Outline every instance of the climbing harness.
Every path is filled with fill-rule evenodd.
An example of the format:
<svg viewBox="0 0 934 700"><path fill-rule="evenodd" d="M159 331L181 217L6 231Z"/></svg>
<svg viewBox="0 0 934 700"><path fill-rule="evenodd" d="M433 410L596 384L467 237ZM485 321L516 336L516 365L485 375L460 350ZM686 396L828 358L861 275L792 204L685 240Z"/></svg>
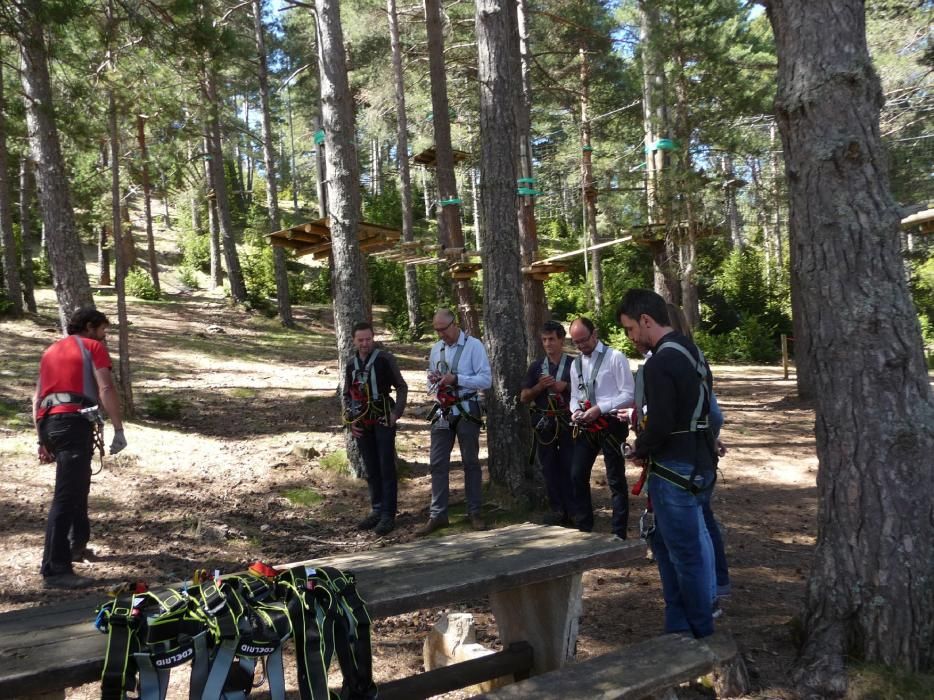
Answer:
<svg viewBox="0 0 934 700"><path fill-rule="evenodd" d="M439 381L428 384L428 393L434 403L427 417L434 429L453 429L460 416L477 425L483 426L483 421L471 412L469 406L469 402L476 402L479 406L478 395L476 391L459 395L457 385L441 385ZM467 336L464 343L457 346L452 362L449 366L445 360L445 343L440 340L439 360L436 365L435 372L442 376L449 373L457 374L458 365L464 348L471 337ZM452 415L452 410L455 406L458 410L458 414Z"/></svg>
<svg viewBox="0 0 934 700"><path fill-rule="evenodd" d="M192 582L179 589L152 591L140 581L119 588L112 598L99 607L95 625L109 636L102 677L102 700L127 700L127 693L136 691L139 700L165 700L171 668L191 662L190 700L242 700L254 689L268 681L270 700L285 700L283 648L288 639L295 638L299 689L302 700L332 700L338 697L327 689L328 669L336 653L344 676L341 700L374 700L377 696L370 647L370 619L352 574L331 568L295 567L282 572L258 561L244 573L210 577L205 570L196 571ZM262 668L259 681L255 681L257 665Z"/></svg>
<svg viewBox="0 0 934 700"><path fill-rule="evenodd" d="M349 401L342 417L343 423L348 426L356 422L366 428L372 428L375 424L380 423L387 425L387 417L395 404L389 396L380 395L374 363L381 350L375 349L368 358L366 363L362 367L359 358L355 353L352 358L353 368L351 380L348 390Z"/></svg>

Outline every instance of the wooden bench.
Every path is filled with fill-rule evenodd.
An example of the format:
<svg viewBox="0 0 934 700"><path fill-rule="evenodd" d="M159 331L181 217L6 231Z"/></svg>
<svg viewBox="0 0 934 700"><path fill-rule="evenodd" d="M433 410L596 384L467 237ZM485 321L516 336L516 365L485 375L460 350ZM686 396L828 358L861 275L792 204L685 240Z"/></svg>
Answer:
<svg viewBox="0 0 934 700"><path fill-rule="evenodd" d="M489 693L474 696L473 700L567 700L599 698L603 700L637 700L657 694L703 675L714 673L714 687L718 697L739 695L747 692L748 681L743 661L732 638L725 633L717 632L713 636L700 640L684 635L668 634L625 647L619 650L518 682Z"/></svg>
<svg viewBox="0 0 934 700"><path fill-rule="evenodd" d="M638 540L624 542L605 534L584 533L563 528L524 524L483 532L431 538L392 547L296 563L333 566L354 572L373 619L488 597L505 650L497 655L382 685L380 697L428 697L414 693L412 684L434 683L422 691L428 695L474 683L480 666L492 678L502 674L503 666L526 664L531 653L531 673L543 673L559 667L573 654L581 603L581 574L588 569L621 566L644 556L644 545ZM92 626L93 610L103 597L98 597L0 614L0 698L37 695L97 681L101 675L106 638Z"/></svg>

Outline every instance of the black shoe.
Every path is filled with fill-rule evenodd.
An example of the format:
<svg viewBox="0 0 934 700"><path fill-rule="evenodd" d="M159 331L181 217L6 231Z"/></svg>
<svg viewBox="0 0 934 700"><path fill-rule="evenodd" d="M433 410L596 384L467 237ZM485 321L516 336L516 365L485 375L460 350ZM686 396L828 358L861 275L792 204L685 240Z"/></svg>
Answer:
<svg viewBox="0 0 934 700"><path fill-rule="evenodd" d="M357 524L357 529L362 530L369 530L375 528L380 521L380 513L372 512Z"/></svg>
<svg viewBox="0 0 934 700"><path fill-rule="evenodd" d="M90 587L95 584L94 579L72 573L66 573L57 575L45 576L43 579L43 587L54 589L77 589Z"/></svg>
<svg viewBox="0 0 934 700"><path fill-rule="evenodd" d="M393 517L383 517L376 526L374 531L376 535L383 536L391 532L395 527L395 522Z"/></svg>

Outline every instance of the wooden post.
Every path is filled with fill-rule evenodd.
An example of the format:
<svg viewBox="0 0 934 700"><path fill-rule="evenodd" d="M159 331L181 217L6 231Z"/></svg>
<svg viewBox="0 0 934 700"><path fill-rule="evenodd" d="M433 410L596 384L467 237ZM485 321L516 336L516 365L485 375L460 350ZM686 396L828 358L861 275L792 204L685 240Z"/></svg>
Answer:
<svg viewBox="0 0 934 700"><path fill-rule="evenodd" d="M788 349L787 338L786 334L781 334L781 347L783 370L783 377L786 381L789 377L788 366Z"/></svg>

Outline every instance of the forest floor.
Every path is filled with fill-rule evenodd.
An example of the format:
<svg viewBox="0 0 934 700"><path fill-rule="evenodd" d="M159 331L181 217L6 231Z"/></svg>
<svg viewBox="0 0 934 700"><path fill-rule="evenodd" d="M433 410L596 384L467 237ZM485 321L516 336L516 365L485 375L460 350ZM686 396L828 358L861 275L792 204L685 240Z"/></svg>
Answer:
<svg viewBox="0 0 934 700"><path fill-rule="evenodd" d="M181 293L159 302L129 301L133 388L139 415L125 426L129 447L117 457L107 457L91 486L92 544L103 560L79 570L98 579L97 598L115 583L136 578L162 584L187 578L195 568L241 570L252 561L286 562L413 541L415 528L426 520L430 489L427 458L428 429L417 410L425 401L424 367L429 343L402 346L382 337L397 356L410 387L410 406L397 439L401 470L399 527L386 538L356 531L354 524L367 510L366 487L340 471L343 439L335 390L338 369L328 308L296 307L297 329L283 329L275 320L233 309L215 294ZM723 438L729 447L713 506L724 526L734 591L717 626L732 633L741 647L759 697L791 697L787 686L795 651L790 623L800 608L815 537L816 517L816 466L812 411L795 398L795 381L783 379L780 367L713 367L726 422ZM0 502L5 516L0 521L0 610L10 610L89 594L45 592L38 575L45 520L54 480L54 467L38 465L28 407L40 352L58 336L53 295L43 291L39 316L2 323L4 343L0 388ZM657 568L648 560L624 568L587 572L577 657L587 658L661 632L662 608ZM376 621L374 632L375 669L380 681L420 672L422 640L443 611L438 609ZM592 478L598 531L609 532L609 502L605 474L599 461ZM499 646L494 622L483 600L469 606L476 618L478 642ZM489 507L494 527L542 516ZM631 498L630 532L635 536L644 499ZM101 295L98 306L116 321L115 298ZM453 471L452 502L463 502L463 481ZM69 697L95 697L94 685L69 691ZM116 361L116 331L109 341ZM639 476L632 468L627 474L630 484Z"/></svg>

